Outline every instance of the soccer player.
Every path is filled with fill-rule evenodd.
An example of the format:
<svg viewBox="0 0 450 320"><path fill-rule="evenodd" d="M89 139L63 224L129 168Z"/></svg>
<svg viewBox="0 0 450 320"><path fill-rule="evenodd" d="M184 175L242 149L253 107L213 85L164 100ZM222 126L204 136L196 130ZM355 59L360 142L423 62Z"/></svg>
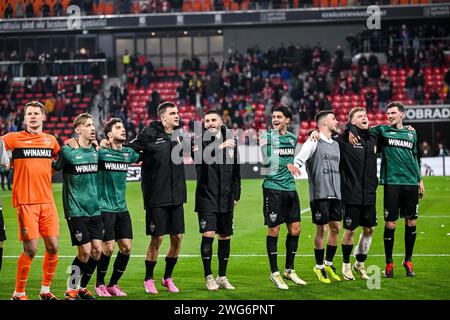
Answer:
<svg viewBox="0 0 450 320"><path fill-rule="evenodd" d="M338 122L332 111L329 110L319 111L315 118L319 131L320 138L317 142L309 138L304 144L301 150L294 160L295 165L299 168L306 164L306 168L308 175L310 199L310 203L313 223L316 224L316 233L314 241L314 247L316 264L313 270L321 282L329 284L332 282L328 277L329 276L336 281L341 281L340 277L336 274L336 269L333 265L333 260L337 248L338 236L341 226L342 215L341 192L341 181L339 168L340 158L340 153L339 144L332 139L332 135L337 129ZM328 241L324 267L324 238L329 225Z"/></svg>
<svg viewBox="0 0 450 320"><path fill-rule="evenodd" d="M402 264L406 271L406 276L411 277L415 275L412 262L412 257L416 236L416 224L419 213L418 208L419 198L423 198L425 190L417 157L417 133L408 129L403 123L405 109L402 103L398 101L394 101L386 106L386 112L390 125L375 126L371 130L377 135L381 145L382 157L380 180L380 184L384 185L384 217L385 221L384 240L386 263L385 275L388 279L393 277L393 250L396 222L400 216L405 218L405 257Z"/></svg>
<svg viewBox="0 0 450 320"><path fill-rule="evenodd" d="M3 249L3 243L6 239L6 234L3 215L2 206L2 202L0 198L0 272L2 267ZM3 142L0 138L0 165L3 167L8 167L9 165L9 158Z"/></svg>
<svg viewBox="0 0 450 320"><path fill-rule="evenodd" d="M129 164L138 162L140 158L140 154L128 147L122 146L126 140L126 131L122 121L118 118L113 118L104 125L104 134L108 142L110 147L100 149L98 154L99 162L99 170L97 174L97 185L100 202L99 203L102 218L105 232L103 237L102 254L97 267L97 282L95 288L96 293L100 296L126 296L126 293L117 285L119 280L127 267L130 255L133 235L132 230L132 225L126 202L126 183L128 168ZM114 250L115 242L118 243L119 251L115 260L113 272L108 286L105 286L105 278L111 257Z"/></svg>
<svg viewBox="0 0 450 320"><path fill-rule="evenodd" d="M98 153L93 143L96 139L96 133L93 119L89 113L82 113L75 118L73 125L74 130L78 137L77 142L80 148L74 149L69 144L62 147L58 160L53 167L57 170L63 170L63 206L71 237L72 245L77 246L78 252L71 266L72 273L70 277L65 295L65 300L94 300L95 298L87 288L88 283L99 261L102 250L102 241L104 233L103 225L99 207L96 176L98 169Z"/></svg>
<svg viewBox="0 0 450 320"><path fill-rule="evenodd" d="M350 256L353 249L355 231L358 226L364 227L355 250L356 263L352 267L359 274L362 279L369 280L364 264L371 244L374 228L377 224L376 211L376 191L378 183L377 174L377 136L369 131L369 122L365 108L357 107L351 110L349 114L349 123L356 128L360 141L354 145L349 142L349 134L348 130L343 134L337 137L340 148L340 162L342 185L342 195L344 211L343 225L345 230L343 237L342 244L343 261L342 272L344 279L349 280L354 280L352 269L350 263Z"/></svg>
<svg viewBox="0 0 450 320"><path fill-rule="evenodd" d="M294 157L297 141L297 137L287 130L288 126L292 119L292 114L288 108L280 106L273 109L272 120L273 130L270 130L260 136L259 141L267 174L263 183L263 207L265 224L268 228L268 233L266 239L266 246L271 272L270 279L277 288L285 290L289 288L278 271L277 254L278 238L281 224L285 223L287 227L288 231L285 244L286 246L286 254L285 269L282 275L287 279L292 281L298 285L303 285L307 284L303 280L299 278L294 269L294 261L298 246L298 242L301 229L300 221L301 221L299 200L295 184L294 176L299 175L299 170L293 166Z"/></svg>
<svg viewBox="0 0 450 320"><path fill-rule="evenodd" d="M225 275L230 254L230 240L233 233L233 211L239 200L241 191L240 170L238 159L238 150L237 145L229 130L224 126L219 111L211 110L204 114L204 125L205 131L199 136L194 138L192 145L197 174L197 181L195 203L195 210L198 214L199 229L202 234L201 253L204 269L205 283L208 290L229 289L236 289L230 283ZM218 236L218 248L219 270L217 280L213 275L211 269L211 263L213 251L213 243L216 232Z"/></svg>
<svg viewBox="0 0 450 320"><path fill-rule="evenodd" d="M158 106L157 113L160 120L152 122L141 131L136 138L126 145L143 154L142 173L142 179L141 183L146 213L146 233L152 237L148 248L145 262L146 270L144 285L146 292L152 294L157 294L154 278L154 270L157 260L159 249L166 233L170 235L170 245L165 259L166 263L162 285L167 288L169 292L179 292L173 281L172 275L181 247L182 237L185 230L183 205L186 201L186 181L183 160L183 143L179 126L180 118L176 104L165 102Z"/></svg>
<svg viewBox="0 0 450 320"><path fill-rule="evenodd" d="M52 162L59 152L60 147L55 137L51 135L43 133L43 123L46 119L46 114L44 106L35 100L26 104L24 108L24 121L27 130L7 134L2 137L5 149L12 151L12 156L14 167L14 181L12 195L12 201L17 213L19 228L19 240L23 242L23 251L19 257L17 270L16 285L12 300L28 300L25 289L32 261L37 251L39 237L44 238L45 252L42 266L43 270L42 284L40 294L40 300L58 300L50 291L50 286L56 269L59 231L59 220L54 200L51 182L52 172Z"/></svg>

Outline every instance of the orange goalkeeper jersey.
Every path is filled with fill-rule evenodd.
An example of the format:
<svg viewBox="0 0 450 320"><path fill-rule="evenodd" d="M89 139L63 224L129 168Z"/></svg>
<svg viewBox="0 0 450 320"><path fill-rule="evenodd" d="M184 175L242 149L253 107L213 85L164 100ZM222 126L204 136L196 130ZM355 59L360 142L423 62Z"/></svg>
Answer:
<svg viewBox="0 0 450 320"><path fill-rule="evenodd" d="M25 204L30 204L49 203L54 202L51 180L52 176L52 161L58 154L60 147L55 137L51 135L43 133L39 134L32 134L25 131L21 131L7 134L2 137L6 150L11 150L14 168L12 200L14 206Z"/></svg>

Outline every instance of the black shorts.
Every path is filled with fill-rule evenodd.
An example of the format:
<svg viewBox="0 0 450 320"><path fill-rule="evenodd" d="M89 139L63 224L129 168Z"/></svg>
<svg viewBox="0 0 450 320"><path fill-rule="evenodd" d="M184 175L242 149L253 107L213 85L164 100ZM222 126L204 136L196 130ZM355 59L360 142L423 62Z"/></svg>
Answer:
<svg viewBox="0 0 450 320"><path fill-rule="evenodd" d="M315 200L310 203L311 210L312 214L312 222L317 225L323 225L327 224L331 221L341 221L343 214L342 204L341 200L333 199L321 199L319 200Z"/></svg>
<svg viewBox="0 0 450 320"><path fill-rule="evenodd" d="M80 246L88 243L93 240L103 240L104 236L104 231L102 219L101 215L90 217L68 217L67 220L73 246Z"/></svg>
<svg viewBox="0 0 450 320"><path fill-rule="evenodd" d="M225 236L231 236L233 233L233 211L228 212L198 212L199 228L199 232L202 233L210 231L213 231L220 235Z"/></svg>
<svg viewBox="0 0 450 320"><path fill-rule="evenodd" d="M4 220L2 211L0 208L0 241L5 241L6 239L6 234Z"/></svg>
<svg viewBox="0 0 450 320"><path fill-rule="evenodd" d="M385 221L396 221L399 217L403 217L407 219L417 219L419 214L418 212L419 194L418 186L408 185L384 185L384 217Z"/></svg>
<svg viewBox="0 0 450 320"><path fill-rule="evenodd" d="M360 205L344 204L344 214L343 225L344 229L351 230L355 230L359 226L371 228L377 225L376 209L376 205Z"/></svg>
<svg viewBox="0 0 450 320"><path fill-rule="evenodd" d="M279 225L285 223L289 224L301 221L300 210L300 205L298 195L296 191L285 191L263 188L263 202L264 224L271 228Z"/></svg>
<svg viewBox="0 0 450 320"><path fill-rule="evenodd" d="M175 235L180 234L184 234L185 230L184 216L184 212L183 205L179 205L175 206L171 206L154 208L150 208L146 210L146 234L154 237L161 236L167 234Z"/></svg>
<svg viewBox="0 0 450 320"><path fill-rule="evenodd" d="M113 240L126 239L131 239L133 238L131 218L128 211L123 212L103 212L101 213L104 229L105 231L103 239L104 242Z"/></svg>

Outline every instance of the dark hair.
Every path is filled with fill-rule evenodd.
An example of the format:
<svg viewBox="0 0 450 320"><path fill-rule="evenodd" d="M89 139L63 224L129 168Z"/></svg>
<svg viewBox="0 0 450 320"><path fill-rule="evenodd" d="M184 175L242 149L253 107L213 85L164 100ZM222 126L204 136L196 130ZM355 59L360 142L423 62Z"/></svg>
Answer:
<svg viewBox="0 0 450 320"><path fill-rule="evenodd" d="M108 132L109 134L112 130L112 127L117 123L123 123L121 119L119 118L113 118L107 122L104 126L103 132L104 131L105 138L108 138Z"/></svg>
<svg viewBox="0 0 450 320"><path fill-rule="evenodd" d="M394 101L390 103L385 107L386 111L391 108L397 107L400 112L404 112L405 110L405 108L402 102L400 101Z"/></svg>
<svg viewBox="0 0 450 320"><path fill-rule="evenodd" d="M170 102L162 102L157 108L157 114L159 118L164 112L165 112L167 108L170 108L177 107L174 103Z"/></svg>
<svg viewBox="0 0 450 320"><path fill-rule="evenodd" d="M273 109L272 113L277 112L281 112L285 117L290 119L291 121L292 119L292 112L287 107L283 106L278 106Z"/></svg>
<svg viewBox="0 0 450 320"><path fill-rule="evenodd" d="M333 114L333 111L331 110L323 110L319 112L318 112L315 117L315 121L317 124L317 126L320 120L321 120L329 114Z"/></svg>
<svg viewBox="0 0 450 320"><path fill-rule="evenodd" d="M208 111L203 115L205 116L211 114L215 114L219 116L220 117L222 116L220 112L218 110L212 109Z"/></svg>

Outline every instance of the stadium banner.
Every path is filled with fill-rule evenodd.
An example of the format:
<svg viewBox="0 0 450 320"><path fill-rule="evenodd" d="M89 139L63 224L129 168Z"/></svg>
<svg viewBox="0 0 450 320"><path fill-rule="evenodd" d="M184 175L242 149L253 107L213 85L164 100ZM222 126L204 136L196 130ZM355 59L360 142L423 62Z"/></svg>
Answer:
<svg viewBox="0 0 450 320"><path fill-rule="evenodd" d="M306 9L272 10L225 12L174 13L156 14L138 14L87 16L75 16L39 18L5 19L0 19L0 31L17 33L26 32L73 31L77 29L82 30L115 30L155 28L201 27L253 25L258 24L264 25L272 24L340 22L351 21L366 21L371 14L364 5L359 7L347 7L328 9ZM390 20L421 18L443 18L450 17L450 5L441 4L405 6L400 7L392 6L380 6L380 15L383 19ZM73 23L76 19L81 23Z"/></svg>
<svg viewBox="0 0 450 320"><path fill-rule="evenodd" d="M405 121L412 122L439 122L450 121L450 105L413 105L406 107L405 116Z"/></svg>

